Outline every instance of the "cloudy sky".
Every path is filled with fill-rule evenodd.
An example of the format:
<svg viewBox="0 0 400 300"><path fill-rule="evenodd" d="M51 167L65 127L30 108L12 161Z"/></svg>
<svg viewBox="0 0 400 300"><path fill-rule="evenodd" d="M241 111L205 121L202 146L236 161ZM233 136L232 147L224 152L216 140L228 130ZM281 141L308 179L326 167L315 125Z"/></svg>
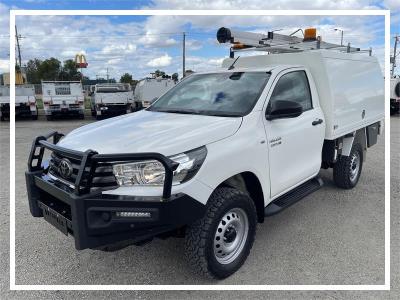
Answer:
<svg viewBox="0 0 400 300"><path fill-rule="evenodd" d="M21 40L22 64L26 63L29 59L55 57L62 60L73 58L76 53L85 53L89 64L84 74L92 78L98 76L105 77L108 68L109 75L118 79L125 72L131 73L137 80L160 68L168 73L182 73L182 32L187 32L186 45L187 51L186 68L198 71L218 67L222 59L228 55L229 46L217 44L215 36L217 29L222 26L243 30L262 32L279 29L281 33L290 33L299 28L316 27L323 40L340 44L340 33L333 28L341 28L344 32L344 43L350 42L355 46L366 49L371 47L382 64L384 57L384 18L376 16L298 16L294 17L284 16L243 16L237 17L225 16L31 16L18 16L16 21ZM271 0L267 2L258 0L215 0L211 1L185 0L159 0L149 1L99 0L79 1L14 0L0 2L0 72L8 71L9 66L8 31L9 25L7 16L10 8L23 9L134 9L142 8L153 9L234 9L238 8L259 9L377 9L392 8L392 33L400 32L400 19L399 4L394 11L395 0L382 1L360 0L325 0L313 1L299 0L285 1Z"/></svg>

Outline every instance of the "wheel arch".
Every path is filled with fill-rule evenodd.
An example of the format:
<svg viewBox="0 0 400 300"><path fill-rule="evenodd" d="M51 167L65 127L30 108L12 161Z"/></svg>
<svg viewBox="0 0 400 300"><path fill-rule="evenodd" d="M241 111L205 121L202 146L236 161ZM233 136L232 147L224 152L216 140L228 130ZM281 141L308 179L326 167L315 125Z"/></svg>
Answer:
<svg viewBox="0 0 400 300"><path fill-rule="evenodd" d="M218 187L226 186L235 188L249 195L255 205L257 213L257 221L261 224L264 220L264 194L262 186L260 181L256 175L252 172L248 171L245 171L234 175L226 179L217 186Z"/></svg>

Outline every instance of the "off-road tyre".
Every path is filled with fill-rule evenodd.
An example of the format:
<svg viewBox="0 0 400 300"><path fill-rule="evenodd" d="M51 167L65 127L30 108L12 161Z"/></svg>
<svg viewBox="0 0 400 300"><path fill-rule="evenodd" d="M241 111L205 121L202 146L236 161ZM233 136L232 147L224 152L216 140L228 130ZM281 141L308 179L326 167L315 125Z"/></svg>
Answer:
<svg viewBox="0 0 400 300"><path fill-rule="evenodd" d="M255 238L257 221L257 217L256 208L252 199L246 194L236 189L228 187L220 187L214 191L207 203L205 216L188 226L185 237L185 254L188 261L194 271L206 277L211 278L222 279L231 275L235 272L242 266L249 254ZM237 256L232 262L225 264L219 262L214 251L214 241L224 216L234 209L239 209L246 214L248 222L248 228L247 237L243 241L243 248L238 252Z"/></svg>
<svg viewBox="0 0 400 300"><path fill-rule="evenodd" d="M354 188L357 184L361 174L363 162L363 151L361 145L357 143L353 145L349 156L339 156L339 157L333 168L333 176L335 184L339 187L345 189L350 189ZM352 177L352 169L354 172L354 168L353 164L355 155L358 155L359 159L359 165L356 177Z"/></svg>

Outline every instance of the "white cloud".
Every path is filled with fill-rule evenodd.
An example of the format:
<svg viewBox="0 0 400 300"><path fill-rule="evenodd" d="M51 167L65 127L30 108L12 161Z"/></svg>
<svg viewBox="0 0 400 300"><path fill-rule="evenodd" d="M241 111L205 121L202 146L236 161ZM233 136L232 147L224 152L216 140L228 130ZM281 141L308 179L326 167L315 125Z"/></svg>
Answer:
<svg viewBox="0 0 400 300"><path fill-rule="evenodd" d="M222 0L153 0L151 5L148 7L156 9L222 9L226 10L239 9L253 9L257 10L262 9L352 9L373 8L377 9L381 8L373 4L373 1L369 0L338 0L340 1L324 0L313 1L305 0L270 0L266 2L265 0L228 0L230 1ZM386 2L395 2L398 0L388 0Z"/></svg>
<svg viewBox="0 0 400 300"><path fill-rule="evenodd" d="M167 54L164 55L160 57L155 58L151 60L147 63L147 66L152 67L158 68L161 67L166 67L171 65L172 57Z"/></svg>
<svg viewBox="0 0 400 300"><path fill-rule="evenodd" d="M104 54L130 54L135 52L137 48L136 45L132 44L110 44L112 45L107 45L100 51Z"/></svg>
<svg viewBox="0 0 400 300"><path fill-rule="evenodd" d="M142 77L158 68L170 73L182 70L181 47L182 31L189 31L186 40L187 58L186 67L198 71L214 68L219 66L223 56L228 54L228 46L216 44L215 33L219 26L231 27L233 23L238 28L252 26L260 31L283 28L286 32L302 27L317 26L325 41L340 42L340 35L332 29L339 25L345 32L345 41L350 40L356 46L369 47L371 43L376 43L376 38L382 29L382 23L376 22L369 17L343 17L299 16L293 17L275 16L150 16L142 21L133 21L113 22L114 17L96 16L83 16L79 17L63 16L36 17L18 16L17 23L19 32L25 37L21 42L23 64L32 58L44 59L52 56L62 60L73 58L77 52L85 52L90 66L84 70L85 75L95 78L95 76L105 74L107 67L111 76L118 78L124 72L129 72L136 78ZM319 0L312 2L304 0L291 1L285 0L271 0L267 2L259 0L223 0L204 1L196 0L154 0L150 8L229 9L274 9L300 8L304 9L323 8L344 8L357 9L374 7L372 0L341 0L337 1ZM8 69L8 24L9 7L0 3L0 38L3 34L7 37L0 40L0 72ZM398 0L387 0L385 5L395 5ZM204 54L205 49L211 49L208 53Z"/></svg>

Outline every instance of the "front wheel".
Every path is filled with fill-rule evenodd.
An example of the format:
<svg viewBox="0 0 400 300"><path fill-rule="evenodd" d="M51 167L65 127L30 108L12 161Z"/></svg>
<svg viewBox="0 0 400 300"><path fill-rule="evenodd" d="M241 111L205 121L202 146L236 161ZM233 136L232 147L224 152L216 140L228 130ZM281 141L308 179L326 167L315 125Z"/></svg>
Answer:
<svg viewBox="0 0 400 300"><path fill-rule="evenodd" d="M360 177L362 169L363 159L363 152L362 148L360 144L354 144L351 151L349 156L340 156L334 166L333 171L333 175L335 184L339 187L345 189L350 189L356 186Z"/></svg>
<svg viewBox="0 0 400 300"><path fill-rule="evenodd" d="M209 277L221 279L225 278L231 275L235 272L242 266L250 252L255 238L257 219L256 209L253 201L248 195L234 188L221 187L214 191L207 204L207 209L204 216L188 227L185 239L185 244L186 256L190 264L197 272Z"/></svg>

